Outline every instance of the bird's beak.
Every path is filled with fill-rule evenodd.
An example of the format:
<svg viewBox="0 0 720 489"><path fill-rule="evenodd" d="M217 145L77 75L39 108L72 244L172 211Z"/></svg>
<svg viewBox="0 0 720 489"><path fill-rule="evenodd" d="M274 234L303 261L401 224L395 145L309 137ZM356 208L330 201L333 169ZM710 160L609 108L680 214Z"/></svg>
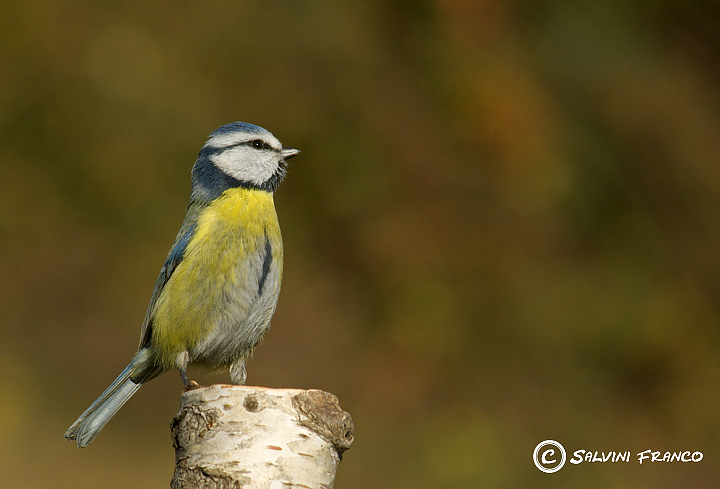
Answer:
<svg viewBox="0 0 720 489"><path fill-rule="evenodd" d="M281 155L284 160L287 160L295 156L300 153L300 150L293 148L283 146L282 148Z"/></svg>

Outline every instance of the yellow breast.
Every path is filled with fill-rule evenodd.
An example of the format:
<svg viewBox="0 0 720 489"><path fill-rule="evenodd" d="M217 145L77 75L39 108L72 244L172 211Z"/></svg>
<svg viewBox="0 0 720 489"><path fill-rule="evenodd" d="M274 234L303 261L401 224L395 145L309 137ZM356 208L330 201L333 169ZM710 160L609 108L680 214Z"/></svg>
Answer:
<svg viewBox="0 0 720 489"><path fill-rule="evenodd" d="M172 274L156 304L153 315L152 343L160 363L168 368L172 367L178 354L189 350L209 336L217 325L228 321L227 314L238 316L231 319L242 324L244 314L251 308L257 288L257 277L261 270L266 240L271 244L273 263L281 270L283 254L282 241L272 194L264 191L237 188L228 190L199 214L194 235L185 251L183 259Z"/></svg>

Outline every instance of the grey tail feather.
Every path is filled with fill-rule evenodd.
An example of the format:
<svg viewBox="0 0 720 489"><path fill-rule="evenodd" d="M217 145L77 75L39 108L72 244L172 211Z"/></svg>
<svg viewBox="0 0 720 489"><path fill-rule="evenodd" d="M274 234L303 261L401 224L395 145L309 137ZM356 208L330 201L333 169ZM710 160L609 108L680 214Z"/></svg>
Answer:
<svg viewBox="0 0 720 489"><path fill-rule="evenodd" d="M132 362L84 413L78 419L65 433L65 437L69 440L77 440L78 447L85 447L90 444L106 424L140 387L143 383L135 383L130 378L133 368Z"/></svg>

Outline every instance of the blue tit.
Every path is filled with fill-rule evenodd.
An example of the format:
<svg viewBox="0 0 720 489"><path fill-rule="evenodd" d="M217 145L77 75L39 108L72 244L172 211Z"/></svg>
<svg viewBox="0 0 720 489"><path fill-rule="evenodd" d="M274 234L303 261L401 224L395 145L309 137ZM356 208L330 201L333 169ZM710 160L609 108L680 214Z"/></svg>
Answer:
<svg viewBox="0 0 720 489"><path fill-rule="evenodd" d="M79 447L87 446L112 417L144 383L170 369L178 369L187 388L190 384L185 370L191 364L214 370L229 368L231 383L242 386L246 379L245 362L268 328L276 307L282 278L283 248L280 229L273 199L274 192L285 176L288 160L298 154L299 150L285 147L267 130L249 123L235 122L223 126L212 132L193 166L191 194L184 220L160 272L144 319L138 353L118 377L66 432L66 439L76 440Z"/></svg>

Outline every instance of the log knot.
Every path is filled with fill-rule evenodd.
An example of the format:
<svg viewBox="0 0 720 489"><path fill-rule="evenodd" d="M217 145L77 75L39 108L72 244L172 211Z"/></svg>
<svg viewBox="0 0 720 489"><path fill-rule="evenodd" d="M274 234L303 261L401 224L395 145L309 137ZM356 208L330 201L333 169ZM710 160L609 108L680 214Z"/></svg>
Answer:
<svg viewBox="0 0 720 489"><path fill-rule="evenodd" d="M213 428L217 423L221 413L216 409L202 409L198 406L194 405L189 405L183 407L171 421L171 432L173 444L177 454L184 454L184 449L189 446L195 444L202 435Z"/></svg>
<svg viewBox="0 0 720 489"><path fill-rule="evenodd" d="M332 394L319 390L308 390L293 396L292 403L298 415L298 423L310 429L319 436L333 445L340 456L352 445L354 438L354 424L349 413L341 409L337 397Z"/></svg>
<svg viewBox="0 0 720 489"><path fill-rule="evenodd" d="M179 465L174 474L170 485L172 489L239 489L243 487L243 481L235 478L231 475L223 473L223 472L202 467L190 468L184 463L181 468Z"/></svg>

